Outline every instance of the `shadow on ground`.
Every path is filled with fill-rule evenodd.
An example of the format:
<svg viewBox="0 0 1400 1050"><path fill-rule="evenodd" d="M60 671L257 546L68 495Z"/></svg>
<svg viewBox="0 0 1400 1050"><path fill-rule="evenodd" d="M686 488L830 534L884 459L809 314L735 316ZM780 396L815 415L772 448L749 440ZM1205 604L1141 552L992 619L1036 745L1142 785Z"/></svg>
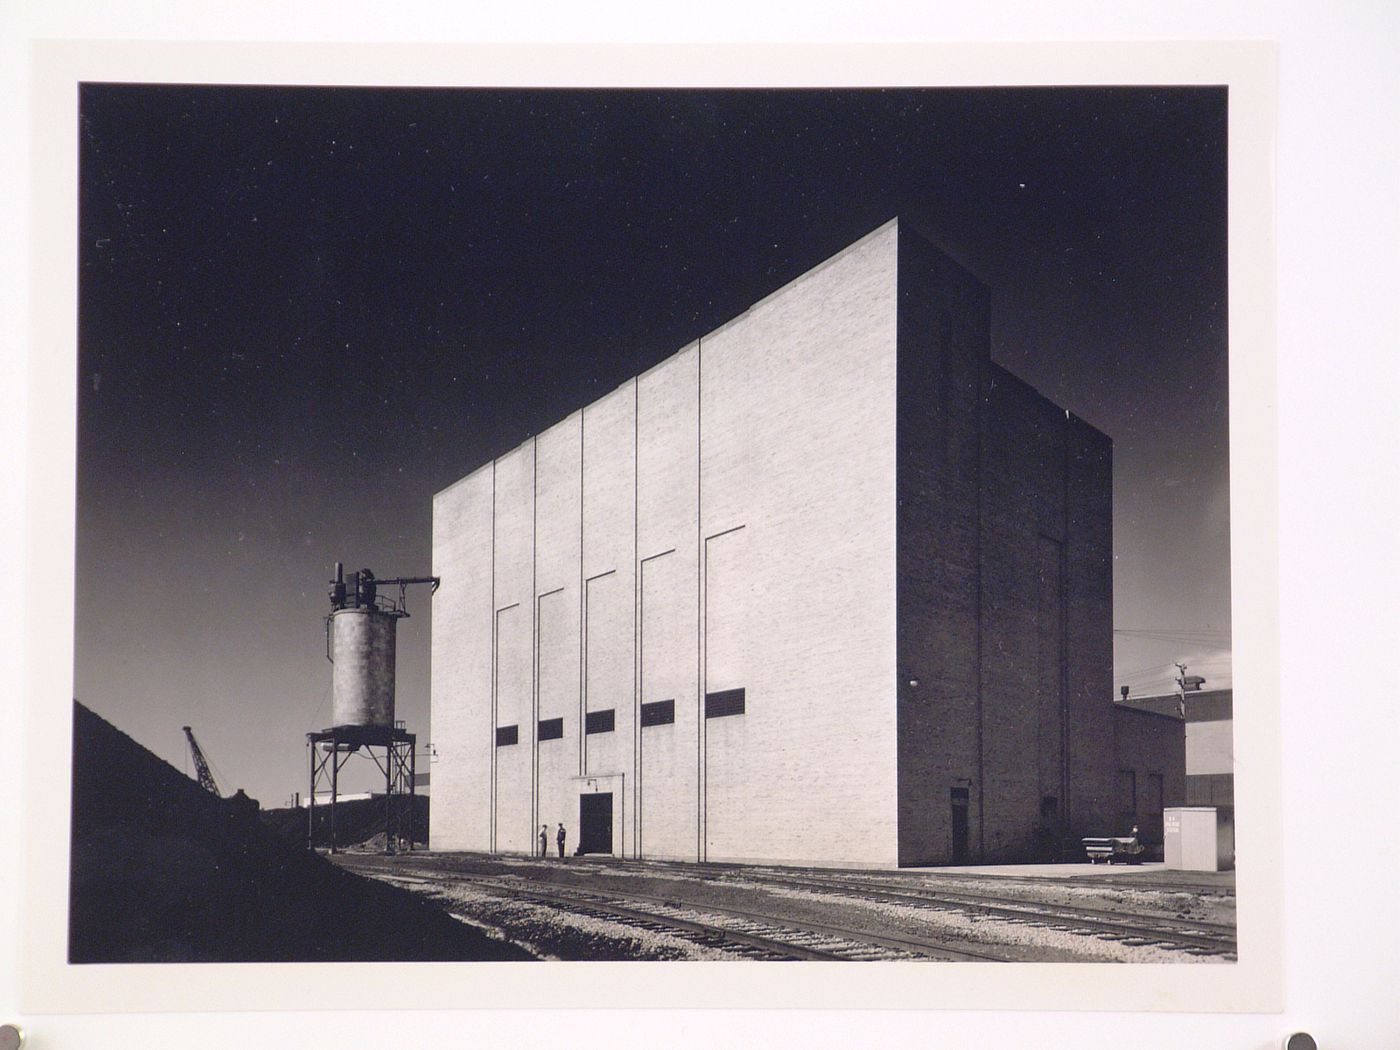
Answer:
<svg viewBox="0 0 1400 1050"><path fill-rule="evenodd" d="M456 921L442 909L403 890L351 874L284 839L264 825L251 801L217 798L83 706L75 702L72 805L69 958L72 963L153 962L274 962L506 960L531 958L524 951Z"/></svg>

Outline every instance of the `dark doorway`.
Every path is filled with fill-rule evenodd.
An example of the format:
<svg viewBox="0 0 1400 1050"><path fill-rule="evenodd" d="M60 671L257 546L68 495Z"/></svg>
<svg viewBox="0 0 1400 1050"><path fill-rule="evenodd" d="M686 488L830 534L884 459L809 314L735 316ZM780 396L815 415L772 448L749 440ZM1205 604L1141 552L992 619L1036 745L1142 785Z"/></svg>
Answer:
<svg viewBox="0 0 1400 1050"><path fill-rule="evenodd" d="M1043 862L1054 862L1062 859L1061 834L1058 806L1058 796L1043 795L1040 804L1040 822L1037 839L1037 859Z"/></svg>
<svg viewBox="0 0 1400 1050"><path fill-rule="evenodd" d="M956 864L968 862L969 856L969 788L951 788L952 863Z"/></svg>
<svg viewBox="0 0 1400 1050"><path fill-rule="evenodd" d="M612 841L612 821L613 793L594 793L580 795L580 837L578 854L599 853L611 854L613 850Z"/></svg>

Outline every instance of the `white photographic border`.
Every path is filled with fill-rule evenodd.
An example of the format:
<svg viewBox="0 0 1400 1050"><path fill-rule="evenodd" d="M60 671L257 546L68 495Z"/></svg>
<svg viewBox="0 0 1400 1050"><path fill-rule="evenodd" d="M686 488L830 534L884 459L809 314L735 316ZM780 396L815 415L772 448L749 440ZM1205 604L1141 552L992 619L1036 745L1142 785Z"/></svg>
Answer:
<svg viewBox="0 0 1400 1050"><path fill-rule="evenodd" d="M1237 779L1239 962L1225 965L1000 964L905 964L760 967L739 963L631 964L623 982L612 965L591 963L66 965L68 757L71 736L72 486L53 486L31 494L33 563L48 583L28 605L31 676L27 755L54 775L51 789L30 801L24 1006L38 1012L347 1009L363 1006L366 985L383 1009L618 1006L755 1008L804 1006L1236 1011L1278 1009L1281 1004L1277 680L1273 419L1271 200L1274 52L1266 45L971 45L720 48L526 48L437 46L56 42L39 44L34 54L36 324L31 403L46 406L31 417L32 453L41 465L34 476L71 474L75 426L77 183L77 86L83 82L473 86L906 86L1223 84L1229 87L1231 432L1232 462L1251 462L1253 470L1232 472L1235 721L1240 759Z"/></svg>

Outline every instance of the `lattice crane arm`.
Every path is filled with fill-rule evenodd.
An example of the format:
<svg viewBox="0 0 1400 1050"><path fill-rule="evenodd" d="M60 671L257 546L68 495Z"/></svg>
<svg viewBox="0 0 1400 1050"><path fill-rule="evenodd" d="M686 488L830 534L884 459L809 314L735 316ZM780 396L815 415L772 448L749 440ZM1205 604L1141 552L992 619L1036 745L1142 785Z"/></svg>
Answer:
<svg viewBox="0 0 1400 1050"><path fill-rule="evenodd" d="M190 726L181 727L187 738L192 757L196 768L199 785L216 796L222 797L221 792L216 782L205 757L193 734Z"/></svg>

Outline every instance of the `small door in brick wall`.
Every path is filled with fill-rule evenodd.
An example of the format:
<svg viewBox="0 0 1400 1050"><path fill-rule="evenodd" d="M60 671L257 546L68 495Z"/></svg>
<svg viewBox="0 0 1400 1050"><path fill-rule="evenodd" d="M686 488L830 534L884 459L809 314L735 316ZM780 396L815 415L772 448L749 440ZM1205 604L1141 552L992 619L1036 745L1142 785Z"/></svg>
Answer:
<svg viewBox="0 0 1400 1050"><path fill-rule="evenodd" d="M950 789L952 841L952 863L966 863L969 858L969 817L970 793L968 788L956 787Z"/></svg>
<svg viewBox="0 0 1400 1050"><path fill-rule="evenodd" d="M613 852L612 833L613 793L580 794L580 838L578 850L580 854L596 853L609 854Z"/></svg>

